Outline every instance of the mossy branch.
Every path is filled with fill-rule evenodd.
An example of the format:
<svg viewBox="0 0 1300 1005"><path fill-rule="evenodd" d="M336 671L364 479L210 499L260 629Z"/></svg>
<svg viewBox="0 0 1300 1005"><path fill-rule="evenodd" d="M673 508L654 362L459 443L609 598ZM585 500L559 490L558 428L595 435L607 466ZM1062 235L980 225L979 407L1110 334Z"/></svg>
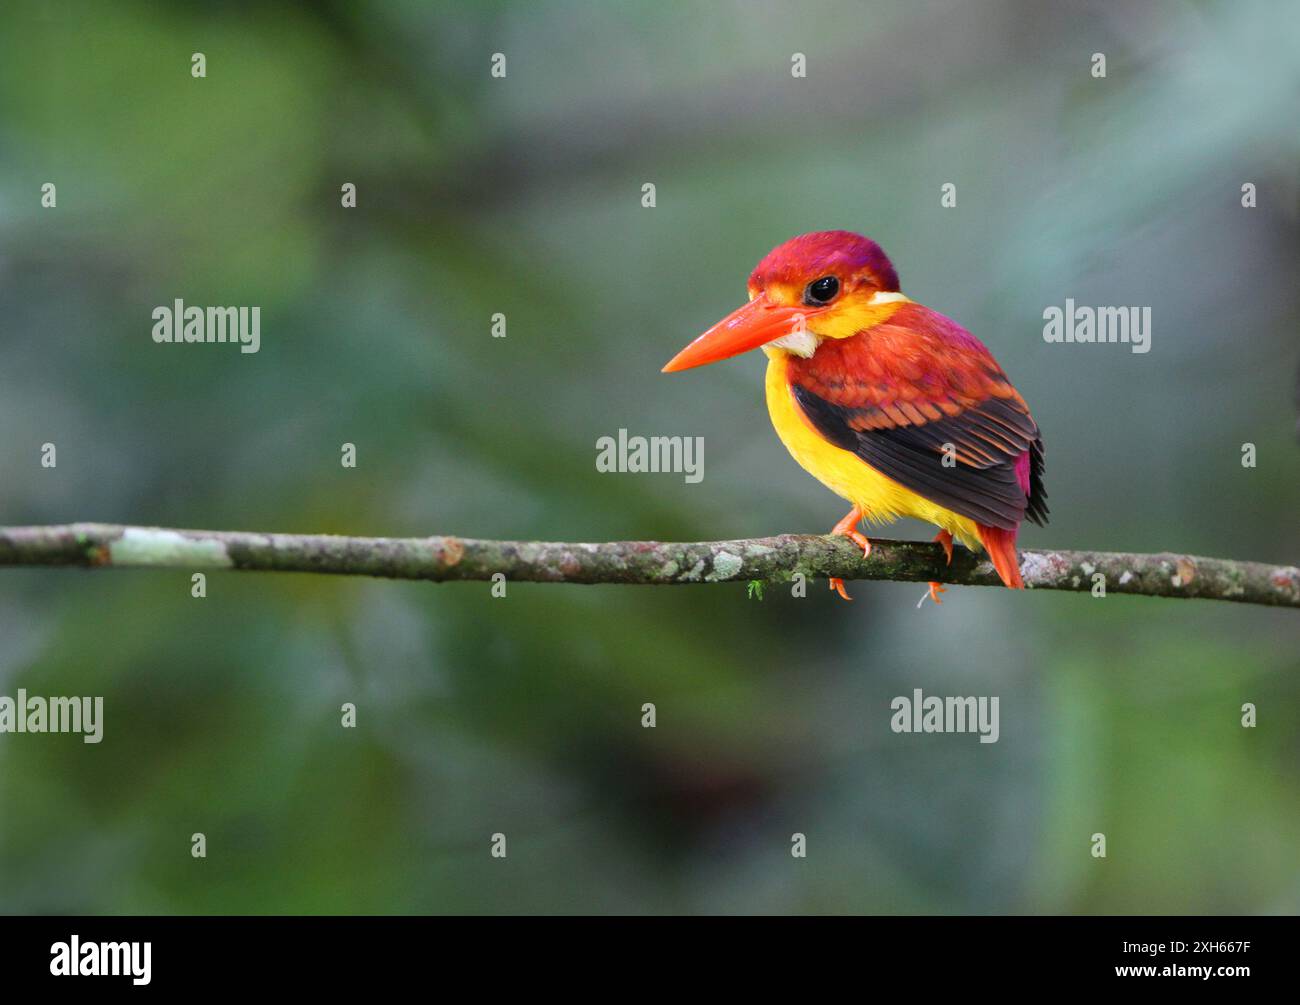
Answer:
<svg viewBox="0 0 1300 1005"><path fill-rule="evenodd" d="M489 580L499 572L509 581L661 585L743 581L788 582L799 572L811 580L835 576L848 580L939 581L955 585L998 586L999 580L987 559L958 547L949 566L939 545L876 539L868 559L846 538L796 535L697 543L645 542L572 543L480 540L447 536L420 538L377 538L172 529L84 523L58 526L0 527L0 566L55 566L208 569L318 573L436 581ZM1174 553L1142 554L1085 551L1022 550L1020 570L1028 588L1087 592L1093 590L1100 573L1107 593L1219 600L1300 608L1300 569L1239 560L1207 558Z"/></svg>

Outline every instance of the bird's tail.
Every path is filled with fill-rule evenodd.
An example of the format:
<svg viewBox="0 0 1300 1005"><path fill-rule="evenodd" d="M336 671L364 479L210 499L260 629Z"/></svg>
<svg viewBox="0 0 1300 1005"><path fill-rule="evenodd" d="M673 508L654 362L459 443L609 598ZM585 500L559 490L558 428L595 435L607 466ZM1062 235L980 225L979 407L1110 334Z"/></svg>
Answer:
<svg viewBox="0 0 1300 1005"><path fill-rule="evenodd" d="M1019 571L1016 544L1017 531L1000 529L977 524L978 534L1000 578L1009 589L1024 589L1024 584Z"/></svg>

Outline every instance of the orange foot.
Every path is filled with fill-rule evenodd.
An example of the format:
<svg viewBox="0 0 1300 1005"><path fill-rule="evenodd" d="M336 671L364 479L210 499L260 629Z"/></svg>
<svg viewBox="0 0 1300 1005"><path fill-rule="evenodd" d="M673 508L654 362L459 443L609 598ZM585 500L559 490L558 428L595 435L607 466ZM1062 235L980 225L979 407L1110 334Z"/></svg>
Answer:
<svg viewBox="0 0 1300 1005"><path fill-rule="evenodd" d="M940 583L935 581L930 581L928 584L929 589L927 594L923 596L921 600L918 604L918 608L923 603L925 599L931 599L937 604L943 604L938 595L947 592L946 588Z"/></svg>
<svg viewBox="0 0 1300 1005"><path fill-rule="evenodd" d="M856 544L863 549L863 555L864 559L870 556L871 550L871 544L868 538L857 529L857 525L864 515L860 507L854 506L846 516L839 521L830 532L831 535L846 536ZM829 581L830 588L838 593L844 600L852 600L845 587L843 579L833 576Z"/></svg>
<svg viewBox="0 0 1300 1005"><path fill-rule="evenodd" d="M933 540L940 543L945 551L948 564L951 564L953 553L953 543L951 533L945 530L940 530ZM929 592L923 597L917 606L921 606L927 598L932 600L937 604L942 604L939 595L946 592L946 588L940 583L935 581L929 581Z"/></svg>
<svg viewBox="0 0 1300 1005"><path fill-rule="evenodd" d="M932 540L941 543L945 551L947 559L947 563L951 565L953 554L953 541L951 533L945 530L940 530Z"/></svg>

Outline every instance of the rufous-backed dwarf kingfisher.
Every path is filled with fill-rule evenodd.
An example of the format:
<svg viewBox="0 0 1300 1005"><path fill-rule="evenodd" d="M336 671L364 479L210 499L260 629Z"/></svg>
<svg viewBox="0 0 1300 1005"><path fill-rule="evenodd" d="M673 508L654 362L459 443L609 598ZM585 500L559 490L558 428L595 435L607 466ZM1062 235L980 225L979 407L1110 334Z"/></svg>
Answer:
<svg viewBox="0 0 1300 1005"><path fill-rule="evenodd" d="M662 369L673 372L707 364L761 347L768 357L766 400L775 430L797 463L853 506L830 533L848 536L870 556L870 541L857 528L863 517L877 524L911 516L934 524L950 563L954 538L972 550L985 550L1006 587L1023 588L1016 549L1017 529L1025 518L1042 525L1047 519L1042 438L1026 404L984 345L957 323L901 294L895 268L877 243L848 231L825 231L795 237L766 254L748 278L749 302L700 335ZM932 581L929 594L937 603L944 587ZM831 587L848 599L842 580L831 579Z"/></svg>

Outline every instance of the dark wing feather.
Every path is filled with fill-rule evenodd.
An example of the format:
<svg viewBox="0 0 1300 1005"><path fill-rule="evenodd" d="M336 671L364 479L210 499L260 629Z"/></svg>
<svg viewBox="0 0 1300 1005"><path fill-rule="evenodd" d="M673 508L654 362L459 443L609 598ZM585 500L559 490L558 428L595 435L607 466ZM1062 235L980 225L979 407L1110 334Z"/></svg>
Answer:
<svg viewBox="0 0 1300 1005"><path fill-rule="evenodd" d="M1041 525L1047 514L1043 491L1033 492L1035 481L1041 486L1044 453L1036 428L1018 429L1010 423L1022 416L1032 428L1032 420L1003 399L993 399L959 414L918 425L865 430L855 427L862 411L833 404L797 384L793 388L795 399L814 427L829 441L853 453L884 474L917 493L983 525L1012 530L1026 517ZM1030 451L1031 495L1027 498L1015 474L1015 458ZM945 454L951 458L949 467L943 464Z"/></svg>

